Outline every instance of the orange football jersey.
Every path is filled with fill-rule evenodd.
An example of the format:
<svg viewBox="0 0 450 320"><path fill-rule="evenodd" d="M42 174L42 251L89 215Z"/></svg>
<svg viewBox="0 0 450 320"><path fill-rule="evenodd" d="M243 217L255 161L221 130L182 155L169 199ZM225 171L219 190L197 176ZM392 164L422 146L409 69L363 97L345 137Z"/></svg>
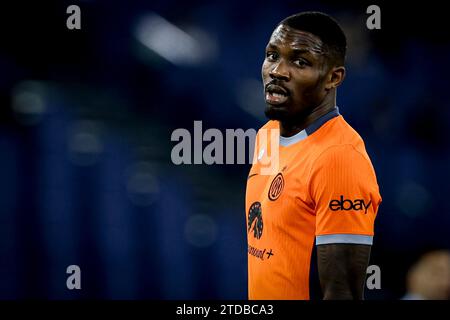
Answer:
<svg viewBox="0 0 450 320"><path fill-rule="evenodd" d="M309 299L309 280L311 257L314 242L318 245L331 243L372 244L374 232L374 221L382 199L380 195L375 173L361 137L343 118L336 106L334 109L294 136L286 138L279 135L279 121L268 121L258 132L255 148L255 158L247 180L246 203L246 213L248 248L248 288L249 299ZM262 134L270 131L279 143L271 150L272 143L260 143ZM263 169L270 159L276 159L276 168L269 173Z"/></svg>

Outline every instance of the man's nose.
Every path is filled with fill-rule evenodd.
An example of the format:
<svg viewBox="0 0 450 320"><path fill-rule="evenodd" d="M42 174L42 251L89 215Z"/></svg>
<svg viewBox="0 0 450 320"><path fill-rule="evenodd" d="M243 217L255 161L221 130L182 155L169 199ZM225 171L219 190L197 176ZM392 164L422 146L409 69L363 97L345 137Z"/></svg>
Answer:
<svg viewBox="0 0 450 320"><path fill-rule="evenodd" d="M286 65L283 61L279 61L272 69L269 74L272 79L276 79L288 81L290 80L290 74L288 69Z"/></svg>

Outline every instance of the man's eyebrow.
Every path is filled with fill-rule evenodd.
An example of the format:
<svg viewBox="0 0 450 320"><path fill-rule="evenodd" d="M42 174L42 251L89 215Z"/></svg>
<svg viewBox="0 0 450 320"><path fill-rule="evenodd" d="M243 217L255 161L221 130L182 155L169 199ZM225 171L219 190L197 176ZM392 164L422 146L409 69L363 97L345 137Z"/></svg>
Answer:
<svg viewBox="0 0 450 320"><path fill-rule="evenodd" d="M293 54L298 55L306 53L310 53L311 51L310 49L300 48L295 48L293 49L292 50Z"/></svg>
<svg viewBox="0 0 450 320"><path fill-rule="evenodd" d="M294 55L299 55L307 53L311 53L311 49L303 48L294 48L293 47L292 52ZM266 48L267 49L278 49L278 46L272 43L269 43Z"/></svg>
<svg viewBox="0 0 450 320"><path fill-rule="evenodd" d="M292 48L292 54L298 56L304 54L309 56L322 55L326 54L326 51L318 50L317 50L314 48Z"/></svg>

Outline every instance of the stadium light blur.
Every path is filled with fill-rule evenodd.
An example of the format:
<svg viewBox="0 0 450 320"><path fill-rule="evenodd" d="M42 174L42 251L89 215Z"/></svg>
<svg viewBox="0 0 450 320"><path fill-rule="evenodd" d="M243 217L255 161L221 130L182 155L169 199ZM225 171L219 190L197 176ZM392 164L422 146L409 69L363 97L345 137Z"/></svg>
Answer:
<svg viewBox="0 0 450 320"><path fill-rule="evenodd" d="M47 109L44 97L44 86L35 81L23 81L14 88L12 95L12 107L15 117L20 124L29 126L38 124L42 119L43 115L46 113Z"/></svg>
<svg viewBox="0 0 450 320"><path fill-rule="evenodd" d="M176 65L183 66L194 66L203 64L215 56L215 45L213 40L203 31L199 29L193 30L189 33L173 24L168 21L156 13L150 13L140 20L135 29L135 38L146 47L164 59Z"/></svg>
<svg viewBox="0 0 450 320"><path fill-rule="evenodd" d="M187 242L191 245L195 247L208 247L214 244L217 238L217 225L211 216L204 214L195 214L188 219L185 226L185 235Z"/></svg>

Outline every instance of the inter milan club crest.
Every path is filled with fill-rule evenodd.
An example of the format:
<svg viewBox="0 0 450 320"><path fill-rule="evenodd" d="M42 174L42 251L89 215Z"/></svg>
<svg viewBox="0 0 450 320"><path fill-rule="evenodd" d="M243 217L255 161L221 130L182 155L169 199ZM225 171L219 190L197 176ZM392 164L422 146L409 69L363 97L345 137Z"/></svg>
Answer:
<svg viewBox="0 0 450 320"><path fill-rule="evenodd" d="M281 172L277 174L277 175L273 180L270 186L268 193L268 198L272 201L274 201L278 199L282 192L284 187L284 179L282 174Z"/></svg>
<svg viewBox="0 0 450 320"><path fill-rule="evenodd" d="M260 239L262 235L263 231L263 220L262 216L261 203L259 202L255 202L250 206L248 214L248 233L253 230L253 234L256 239Z"/></svg>

